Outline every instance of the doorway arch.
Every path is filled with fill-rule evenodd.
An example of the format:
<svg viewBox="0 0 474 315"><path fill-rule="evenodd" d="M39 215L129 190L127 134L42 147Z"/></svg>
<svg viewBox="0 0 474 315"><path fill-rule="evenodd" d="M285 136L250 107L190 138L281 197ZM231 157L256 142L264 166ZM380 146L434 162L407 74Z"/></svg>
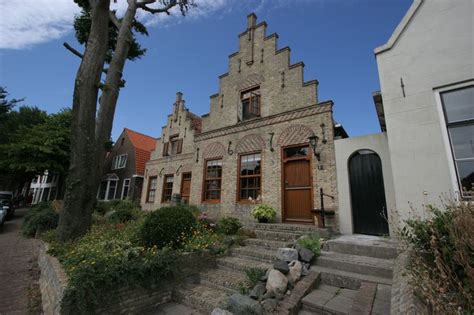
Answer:
<svg viewBox="0 0 474 315"><path fill-rule="evenodd" d="M348 164L351 199L352 210L353 232L358 234L381 235L388 235L389 231L387 219L387 209L381 160L378 154L372 150L364 149L355 152L349 157Z"/></svg>

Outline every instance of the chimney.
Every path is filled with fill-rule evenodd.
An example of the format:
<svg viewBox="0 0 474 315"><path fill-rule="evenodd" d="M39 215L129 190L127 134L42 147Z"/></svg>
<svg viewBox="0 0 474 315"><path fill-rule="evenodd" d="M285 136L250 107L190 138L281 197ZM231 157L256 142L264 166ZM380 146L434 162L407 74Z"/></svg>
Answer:
<svg viewBox="0 0 474 315"><path fill-rule="evenodd" d="M182 101L182 97L183 93L181 92L177 92L176 95L176 101L177 103Z"/></svg>
<svg viewBox="0 0 474 315"><path fill-rule="evenodd" d="M251 29L251 28L255 27L257 18L258 17L254 14L256 13L252 13L247 16L247 29Z"/></svg>

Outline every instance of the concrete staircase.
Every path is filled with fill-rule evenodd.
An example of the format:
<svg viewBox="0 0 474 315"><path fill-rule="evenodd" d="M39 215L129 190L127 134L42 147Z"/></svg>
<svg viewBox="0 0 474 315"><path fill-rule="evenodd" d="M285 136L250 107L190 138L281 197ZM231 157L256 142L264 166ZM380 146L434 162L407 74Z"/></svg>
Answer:
<svg viewBox="0 0 474 315"><path fill-rule="evenodd" d="M358 235L349 235L327 241L324 249L315 266L321 277L321 283L319 287L302 299L302 309L301 314L390 314L390 302L394 260L397 255L396 243L390 240L378 237Z"/></svg>
<svg viewBox="0 0 474 315"><path fill-rule="evenodd" d="M174 299L187 306L191 307L200 311L204 314L210 314L214 308L218 307L225 308L229 297L239 290L239 285L246 280L245 270L254 267L265 269L271 267L276 258L276 250L281 247L286 247L291 244L301 235L311 233L317 233L323 237L329 237L329 231L324 229L319 229L314 226L308 226L281 224L253 224L247 227L254 230L256 237L245 240L246 246L238 247L233 249L229 256L223 257L217 259L217 268L205 271L200 274L200 280L198 284L191 284L185 285L175 290Z"/></svg>

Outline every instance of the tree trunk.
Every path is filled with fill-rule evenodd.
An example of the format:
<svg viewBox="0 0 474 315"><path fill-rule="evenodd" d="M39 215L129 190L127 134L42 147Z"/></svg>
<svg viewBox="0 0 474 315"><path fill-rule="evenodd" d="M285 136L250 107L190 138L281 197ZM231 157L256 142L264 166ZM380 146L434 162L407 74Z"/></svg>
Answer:
<svg viewBox="0 0 474 315"><path fill-rule="evenodd" d="M86 233L90 227L92 210L96 195L96 157L97 147L95 135L95 127L98 91L102 70L104 65L107 48L108 36L109 10L110 0L96 0L92 12L92 21L90 33L82 61L76 76L73 99L73 114L71 128L71 148L70 165L65 189L64 208L61 214L57 231L59 240L65 241L74 239Z"/></svg>
<svg viewBox="0 0 474 315"><path fill-rule="evenodd" d="M97 156L97 174L102 174L104 162L106 155L105 143L109 141L112 129L116 106L118 100L124 67L128 54L132 37L131 29L137 8L135 0L128 0L128 7L120 26L116 47L108 70L104 87L100 100L100 105L97 119L96 130L96 140L98 145ZM97 177L96 187L98 188L100 183L100 178Z"/></svg>

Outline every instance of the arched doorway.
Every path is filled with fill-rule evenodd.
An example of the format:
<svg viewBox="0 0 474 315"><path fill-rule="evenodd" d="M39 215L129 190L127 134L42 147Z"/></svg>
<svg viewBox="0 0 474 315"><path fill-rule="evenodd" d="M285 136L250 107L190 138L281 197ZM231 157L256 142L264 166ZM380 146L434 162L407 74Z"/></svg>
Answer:
<svg viewBox="0 0 474 315"><path fill-rule="evenodd" d="M387 220L387 212L381 159L374 151L368 150L359 150L352 155L349 159L349 174L351 197L353 225L353 233L376 235L388 235L389 232Z"/></svg>

